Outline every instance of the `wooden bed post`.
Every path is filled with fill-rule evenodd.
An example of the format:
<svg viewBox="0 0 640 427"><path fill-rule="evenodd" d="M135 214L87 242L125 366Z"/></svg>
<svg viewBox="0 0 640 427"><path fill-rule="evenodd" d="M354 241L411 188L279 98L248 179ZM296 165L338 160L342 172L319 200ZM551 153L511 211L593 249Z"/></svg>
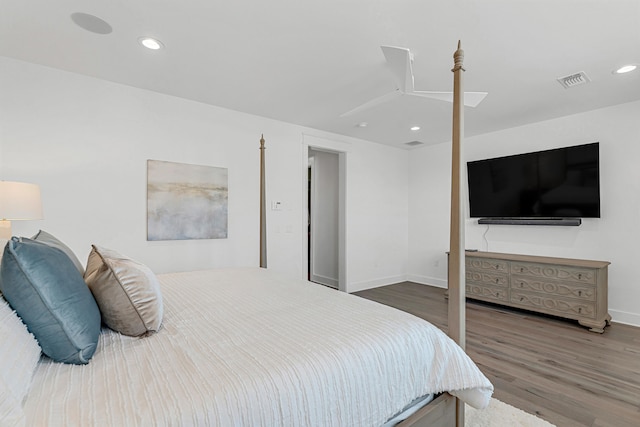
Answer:
<svg viewBox="0 0 640 427"><path fill-rule="evenodd" d="M260 144L260 268L267 268L267 250L266 227L266 209L265 186L265 149L264 145L265 141L263 135L261 135Z"/></svg>
<svg viewBox="0 0 640 427"><path fill-rule="evenodd" d="M464 70L463 65L464 54L459 40L457 49L454 55L454 66L452 70L454 76L453 119L452 142L451 208L450 231L450 253L448 277L448 289L449 293L448 308L448 320L449 336L465 349L465 239L464 204L462 187L464 174L462 149L464 114L463 74ZM456 398L456 423L458 427L464 426L464 402Z"/></svg>

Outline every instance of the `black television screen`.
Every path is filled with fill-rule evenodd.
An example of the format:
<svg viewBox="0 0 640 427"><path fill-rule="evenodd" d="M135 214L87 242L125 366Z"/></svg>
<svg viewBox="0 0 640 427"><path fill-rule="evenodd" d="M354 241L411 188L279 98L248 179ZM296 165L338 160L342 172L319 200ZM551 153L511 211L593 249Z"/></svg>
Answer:
<svg viewBox="0 0 640 427"><path fill-rule="evenodd" d="M469 162L467 166L469 190L470 216L476 218L600 218L599 167L599 142L589 144Z"/></svg>

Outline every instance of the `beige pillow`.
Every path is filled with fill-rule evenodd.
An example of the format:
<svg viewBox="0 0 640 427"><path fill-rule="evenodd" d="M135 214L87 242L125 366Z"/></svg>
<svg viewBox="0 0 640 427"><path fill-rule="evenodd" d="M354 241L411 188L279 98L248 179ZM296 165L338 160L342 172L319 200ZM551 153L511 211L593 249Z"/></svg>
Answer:
<svg viewBox="0 0 640 427"><path fill-rule="evenodd" d="M92 249L89 255L84 278L92 293L100 309L102 320L108 327L125 335L134 336L140 336L150 332L155 332L159 330L162 322L163 314L163 303L158 280L152 271L146 266L111 250L92 245Z"/></svg>

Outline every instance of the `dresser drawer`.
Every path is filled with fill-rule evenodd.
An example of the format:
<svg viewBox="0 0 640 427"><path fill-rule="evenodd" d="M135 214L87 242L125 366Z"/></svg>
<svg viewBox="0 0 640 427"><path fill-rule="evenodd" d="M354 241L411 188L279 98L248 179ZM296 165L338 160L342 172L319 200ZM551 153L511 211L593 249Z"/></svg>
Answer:
<svg viewBox="0 0 640 427"><path fill-rule="evenodd" d="M596 319L596 308L595 303L566 298L561 298L556 296L548 297L538 294L523 292L511 289L510 301L512 305L530 309L543 313L552 314L575 319L582 319L587 318L592 319Z"/></svg>
<svg viewBox="0 0 640 427"><path fill-rule="evenodd" d="M481 285L479 284L467 283L465 287L466 291L466 296L470 298L483 300L493 302L509 302L508 293L508 289L504 288L489 286Z"/></svg>
<svg viewBox="0 0 640 427"><path fill-rule="evenodd" d="M493 285L496 286L507 287L509 283L508 275L504 274L499 274L490 272L467 270L465 274L466 274L466 281L470 282L474 282L477 284Z"/></svg>
<svg viewBox="0 0 640 427"><path fill-rule="evenodd" d="M467 269L479 271L509 273L508 262L504 260L493 259L489 258L476 258L467 256L465 259L465 265Z"/></svg>
<svg viewBox="0 0 640 427"><path fill-rule="evenodd" d="M606 261L587 260L477 251L466 251L465 256L465 282L466 294L469 298L575 320L593 332L602 333L611 320L608 310L608 267L610 263Z"/></svg>
<svg viewBox="0 0 640 427"><path fill-rule="evenodd" d="M550 280L545 280L532 277L513 275L511 279L510 287L515 290L540 293L557 296L572 298L587 301L596 301L596 289L594 286L564 282L558 282Z"/></svg>
<svg viewBox="0 0 640 427"><path fill-rule="evenodd" d="M578 283L591 284L595 284L597 279L597 271L593 269L547 264L542 264L522 262L511 262L510 267L510 273L513 274L531 276L539 278L554 279L565 281L570 281Z"/></svg>

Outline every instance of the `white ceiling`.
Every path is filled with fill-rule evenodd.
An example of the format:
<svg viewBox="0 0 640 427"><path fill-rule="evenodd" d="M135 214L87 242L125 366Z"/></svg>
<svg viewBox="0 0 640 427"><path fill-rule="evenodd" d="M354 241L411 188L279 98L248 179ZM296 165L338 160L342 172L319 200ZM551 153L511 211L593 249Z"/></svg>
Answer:
<svg viewBox="0 0 640 427"><path fill-rule="evenodd" d="M400 147L414 139L429 144L451 140L451 103L427 99L404 97L343 119L339 115L395 88L380 48L381 44L410 48L413 54L416 90L452 90L452 55L460 38L465 54L465 90L490 92L477 108L465 108L465 134L469 136L640 99L640 70L626 75L612 75L612 70L626 63L640 63L640 0L185 0L0 0L0 55L318 129ZM69 16L76 11L98 16L112 25L113 32L105 35L89 32L74 24ZM585 71L592 82L565 90L555 78ZM147 35L158 37L166 47L153 52L138 45L137 38ZM422 125L420 132L409 131L410 125ZM356 123L369 122L367 128L356 127Z"/></svg>

